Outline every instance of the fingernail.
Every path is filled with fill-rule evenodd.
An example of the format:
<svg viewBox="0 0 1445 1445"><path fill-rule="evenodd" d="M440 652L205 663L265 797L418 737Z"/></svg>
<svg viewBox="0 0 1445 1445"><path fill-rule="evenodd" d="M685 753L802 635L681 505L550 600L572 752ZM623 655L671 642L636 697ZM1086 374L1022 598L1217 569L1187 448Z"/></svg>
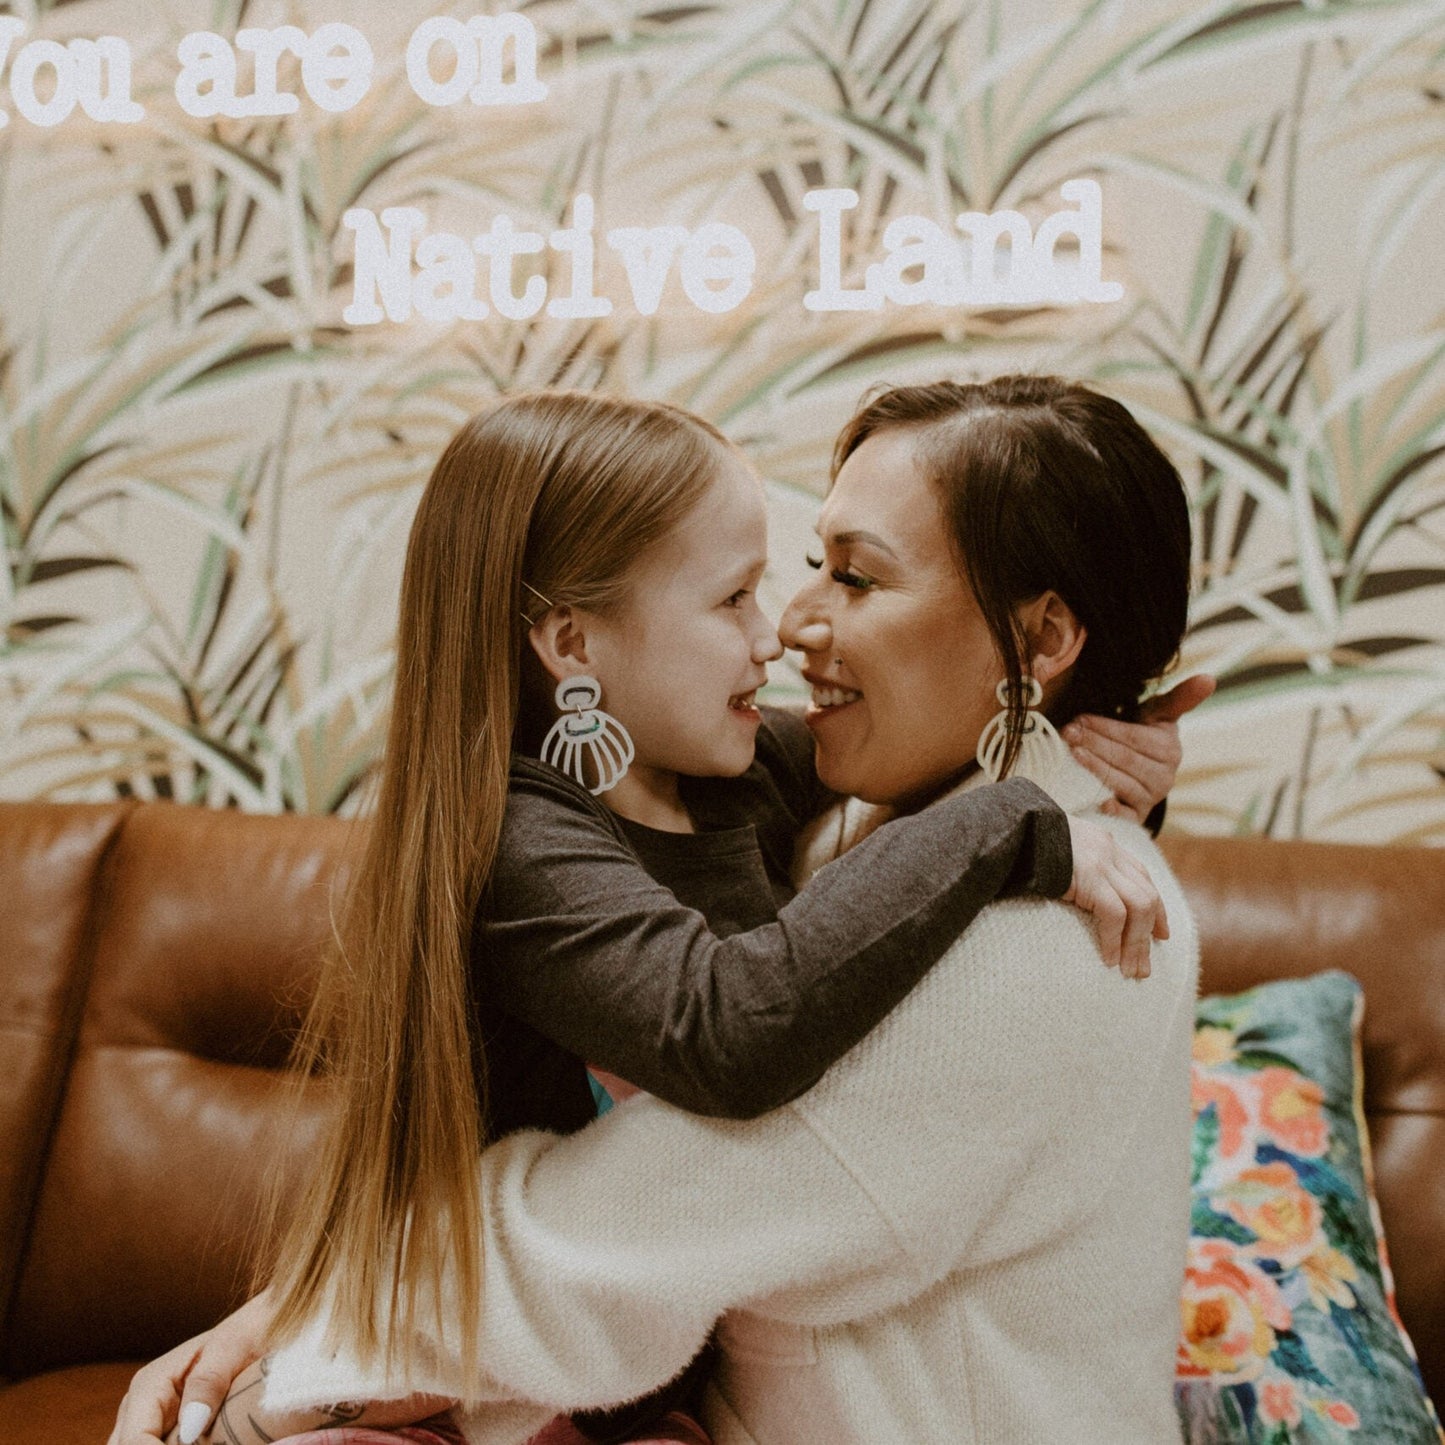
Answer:
<svg viewBox="0 0 1445 1445"><path fill-rule="evenodd" d="M200 1401L191 1401L181 1408L179 1420L179 1437L180 1445L193 1445L205 1429L210 1420L212 1412L211 1407Z"/></svg>
<svg viewBox="0 0 1445 1445"><path fill-rule="evenodd" d="M1063 731L1063 735L1070 743L1079 743L1082 739L1082 728L1075 722L1071 722L1064 727Z"/></svg>

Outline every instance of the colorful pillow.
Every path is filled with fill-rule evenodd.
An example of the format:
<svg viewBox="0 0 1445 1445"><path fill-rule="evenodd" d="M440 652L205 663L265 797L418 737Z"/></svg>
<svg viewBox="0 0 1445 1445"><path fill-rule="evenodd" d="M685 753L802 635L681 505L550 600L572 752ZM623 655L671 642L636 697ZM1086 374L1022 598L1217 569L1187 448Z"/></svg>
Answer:
<svg viewBox="0 0 1445 1445"><path fill-rule="evenodd" d="M1363 1104L1359 1035L1364 996L1355 980L1331 971L1304 979L1270 983L1236 996L1204 998L1198 1006L1194 1044L1193 1212L1176 1373L1176 1398L1188 1445L1292 1445L1296 1442L1388 1442L1393 1445L1439 1445L1445 1437L1424 1391L1411 1345L1398 1318L1373 1187Z"/></svg>

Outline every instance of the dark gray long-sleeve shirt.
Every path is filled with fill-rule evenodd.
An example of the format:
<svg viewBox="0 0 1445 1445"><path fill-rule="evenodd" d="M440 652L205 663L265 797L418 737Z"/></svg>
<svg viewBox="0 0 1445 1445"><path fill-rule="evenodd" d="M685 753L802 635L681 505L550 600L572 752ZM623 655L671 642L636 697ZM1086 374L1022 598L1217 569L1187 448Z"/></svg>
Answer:
<svg viewBox="0 0 1445 1445"><path fill-rule="evenodd" d="M553 768L516 756L499 855L473 931L474 991L489 1077L493 1134L529 1124L563 1131L582 1126L594 1113L583 1058L693 1113L752 1118L801 1094L899 1002L985 904L1008 892L1061 896L1073 874L1067 820L1047 796L1023 779L966 792L884 826L793 894L788 877L796 832L831 800L812 772L812 739L796 716L765 708L754 766L739 779L684 779L683 798L699 832L665 834L622 819Z"/></svg>

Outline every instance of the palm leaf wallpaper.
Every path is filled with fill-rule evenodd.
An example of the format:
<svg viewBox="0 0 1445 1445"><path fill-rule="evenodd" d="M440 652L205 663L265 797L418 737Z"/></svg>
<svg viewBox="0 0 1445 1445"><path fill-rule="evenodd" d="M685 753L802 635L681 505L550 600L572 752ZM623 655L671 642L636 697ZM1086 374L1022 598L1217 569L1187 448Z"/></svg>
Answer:
<svg viewBox="0 0 1445 1445"><path fill-rule="evenodd" d="M1216 672L1221 690L1184 728L1187 758L1169 814L1178 828L1445 844L1445 2L1436 0L737 0L535 0L515 6L535 27L547 100L524 106L429 105L407 81L406 41L422 20L496 5L60 0L0 8L21 23L0 87L0 496L5 542L0 576L0 796L157 797L258 810L355 811L382 741L405 530L433 459L468 412L506 389L564 384L664 398L701 411L746 448L771 489L774 558L765 600L778 610L798 579L834 433L869 384L1024 369L1076 374L1128 402L1181 465L1196 509L1196 596L1181 668ZM617 257L598 248L598 289L617 300L609 317L347 323L356 239L345 212L415 206L433 228L472 237L500 214L543 233L569 223L578 193L594 197L598 227L735 224L757 252L752 291L736 309L711 315L690 304L673 275L653 316L632 306ZM1074 177L1103 188L1104 277L1124 286L1118 303L808 312L801 299L817 282L818 218L803 205L810 189L850 187L843 281L858 286L891 219L1017 209L1039 221ZM177 47L185 34L342 20L364 30L376 58L369 92L342 114L306 102L291 115L195 119L176 102ZM33 124L10 103L14 56L25 43L124 36L140 122ZM565 290L564 258L549 250L527 262ZM774 692L800 691L784 664Z"/></svg>

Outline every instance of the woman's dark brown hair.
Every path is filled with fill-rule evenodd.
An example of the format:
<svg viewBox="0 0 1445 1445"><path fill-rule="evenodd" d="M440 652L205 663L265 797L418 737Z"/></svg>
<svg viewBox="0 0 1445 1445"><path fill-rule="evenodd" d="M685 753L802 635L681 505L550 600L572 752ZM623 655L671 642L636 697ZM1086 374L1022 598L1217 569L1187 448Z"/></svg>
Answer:
<svg viewBox="0 0 1445 1445"><path fill-rule="evenodd" d="M1009 736L1005 772L1016 759L1025 705L1022 680L1026 670L1017 606L1052 589L1086 628L1086 640L1064 688L1047 711L1057 724L1086 711L1133 721L1145 686L1162 675L1176 656L1186 626L1190 561L1190 520L1183 485L1176 469L1123 404L1077 383L1050 376L1007 375L981 384L943 383L892 388L866 401L845 427L834 449L832 476L870 435L900 427L918 431L917 457L938 494L958 564L981 610L1009 679Z"/></svg>

